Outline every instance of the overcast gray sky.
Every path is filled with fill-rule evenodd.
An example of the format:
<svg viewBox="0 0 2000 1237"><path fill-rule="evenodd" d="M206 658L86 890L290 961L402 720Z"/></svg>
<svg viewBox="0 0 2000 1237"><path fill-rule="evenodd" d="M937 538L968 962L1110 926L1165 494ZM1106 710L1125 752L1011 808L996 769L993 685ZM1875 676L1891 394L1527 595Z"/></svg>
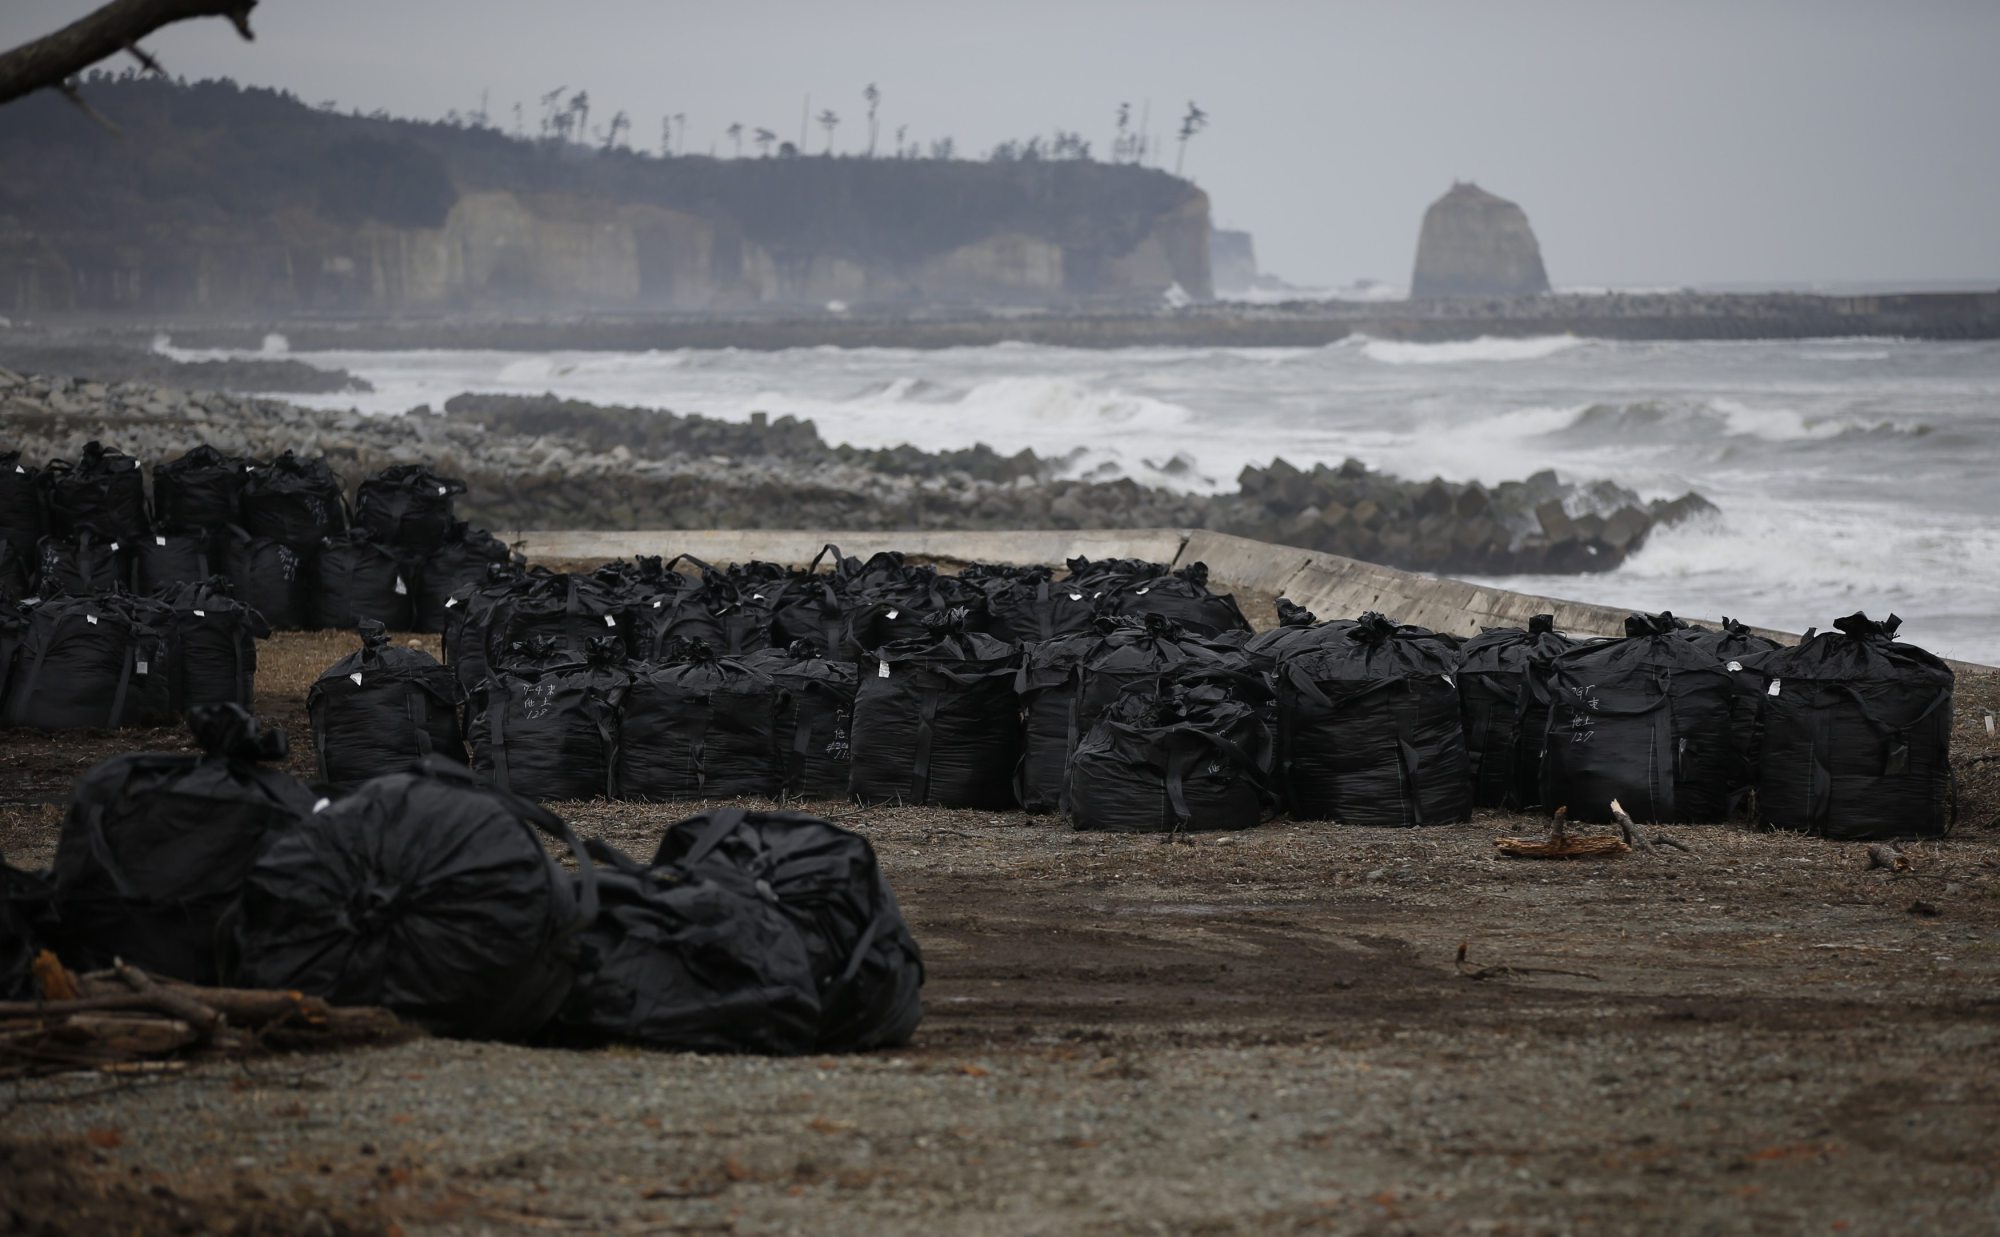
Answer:
<svg viewBox="0 0 2000 1237"><path fill-rule="evenodd" d="M628 110L638 143L656 146L662 114L685 112L689 150L729 149L721 130L733 120L796 136L803 98L842 114L838 149L865 144L863 86L879 84L884 132L904 123L923 142L950 134L963 152L1058 128L1080 130L1104 152L1118 102L1151 103L1155 130L1165 139L1190 98L1213 118L1188 151L1187 171L1211 193L1217 223L1255 232L1263 267L1298 282L1406 281L1423 207L1462 177L1524 205L1558 286L2000 279L2000 4L1992 0L1536 0L1150 0L847 0L571 0L262 0L251 45L216 20L182 26L154 41L170 72L287 87L306 99L431 117L477 107L485 90L496 118L558 86L588 88L597 118ZM0 11L0 41L11 45L88 11L98 0L8 0Z"/></svg>

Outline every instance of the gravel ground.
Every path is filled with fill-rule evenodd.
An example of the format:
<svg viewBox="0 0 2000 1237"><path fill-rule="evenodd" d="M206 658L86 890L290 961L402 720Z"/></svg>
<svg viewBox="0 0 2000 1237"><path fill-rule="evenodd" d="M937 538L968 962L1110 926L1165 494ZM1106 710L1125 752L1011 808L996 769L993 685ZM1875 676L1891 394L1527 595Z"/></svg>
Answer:
<svg viewBox="0 0 2000 1237"><path fill-rule="evenodd" d="M1864 846L1721 827L1678 829L1695 852L1565 864L1500 860L1491 840L1540 823L1491 815L1470 825L1402 831L1281 823L1188 844L1075 833L1051 818L920 809L864 810L842 820L874 839L928 960L927 1019L908 1049L866 1056L765 1060L615 1050L576 1052L434 1040L369 1051L209 1064L155 1077L66 1076L0 1087L0 1231L323 1232L1257 1233L1275 1231L1563 1233L1995 1231L2000 1222L2000 831L1991 776L2000 748L1983 724L2000 691L1984 676L1961 680L1957 711L1962 820L1952 838L1907 847L1913 874L1869 870ZM68 778L134 736L31 737L0 732L0 848L18 863L48 860ZM263 710L302 728L303 687L352 637L282 636L267 648ZM666 824L704 805L559 804L576 826L644 857ZM1475 980L1453 961L1464 942L1470 967L1517 968Z"/></svg>

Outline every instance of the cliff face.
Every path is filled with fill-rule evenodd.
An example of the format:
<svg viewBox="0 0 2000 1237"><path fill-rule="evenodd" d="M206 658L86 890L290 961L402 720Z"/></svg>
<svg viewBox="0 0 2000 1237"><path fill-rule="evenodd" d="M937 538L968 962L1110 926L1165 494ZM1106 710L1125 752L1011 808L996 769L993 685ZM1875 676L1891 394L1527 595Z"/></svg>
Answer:
<svg viewBox="0 0 2000 1237"><path fill-rule="evenodd" d="M1256 260L1252 234L1246 231L1217 229L1212 233L1210 247L1213 283L1219 293L1248 291L1256 286L1259 273Z"/></svg>
<svg viewBox="0 0 2000 1237"><path fill-rule="evenodd" d="M1468 182L1461 182L1428 208L1423 222L1411 287L1412 298L1460 296L1510 297L1540 295L1550 289L1537 240L1523 210L1518 205L1487 192Z"/></svg>
<svg viewBox="0 0 2000 1237"><path fill-rule="evenodd" d="M495 131L325 114L274 92L132 80L92 86L91 101L126 133L108 134L58 98L34 97L0 111L0 312L133 311L156 313L551 307L731 311L768 306L1153 302L1173 284L1201 299L1211 296L1208 199L1198 188L1153 169L1063 161L993 163L843 158L663 159L514 140Z"/></svg>

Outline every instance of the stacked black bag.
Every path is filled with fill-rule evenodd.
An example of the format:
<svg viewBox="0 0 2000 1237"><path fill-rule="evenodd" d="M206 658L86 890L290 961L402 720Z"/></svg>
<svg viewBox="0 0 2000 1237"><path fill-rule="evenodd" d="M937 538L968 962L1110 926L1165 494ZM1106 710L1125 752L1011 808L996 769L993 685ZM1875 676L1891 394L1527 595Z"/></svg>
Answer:
<svg viewBox="0 0 2000 1237"><path fill-rule="evenodd" d="M70 534L45 536L39 547L39 578L44 592L81 596L129 590L133 577L132 560L126 544L118 540L101 537L89 529L79 529Z"/></svg>
<svg viewBox="0 0 2000 1237"><path fill-rule="evenodd" d="M1023 646L1015 687L1023 719L1021 753L1015 787L1018 804L1029 813L1054 812L1060 808L1069 758L1083 734L1079 697L1080 677L1084 663L1105 644L1105 633L1095 628Z"/></svg>
<svg viewBox="0 0 2000 1237"><path fill-rule="evenodd" d="M453 497L466 491L464 482L436 474L426 464L401 464L386 468L358 486L354 510L354 524L383 545L393 547L420 561L442 547L454 524Z"/></svg>
<svg viewBox="0 0 2000 1237"><path fill-rule="evenodd" d="M248 461L229 456L210 445L198 445L176 459L156 464L153 475L155 524L162 530L205 537L209 554L219 556L227 529L242 522L242 498L249 471Z"/></svg>
<svg viewBox="0 0 2000 1237"><path fill-rule="evenodd" d="M989 635L1018 644L1027 645L1091 631L1098 612L1095 598L1075 581L1056 582L1048 567L1018 568L968 567L960 578L975 583L985 598Z"/></svg>
<svg viewBox="0 0 2000 1237"><path fill-rule="evenodd" d="M781 770L780 793L787 798L840 799L847 796L851 758L851 724L858 683L856 665L851 661L828 661L817 644L801 639L782 649L771 649L744 659L746 663L770 676L782 693L776 735Z"/></svg>
<svg viewBox="0 0 2000 1237"><path fill-rule="evenodd" d="M1539 804L1541 748L1548 726L1548 701L1539 694L1539 678L1530 674L1529 665L1544 663L1575 646L1573 640L1555 631L1553 615L1533 615L1527 628L1487 628L1460 648L1456 673L1466 747L1471 768L1473 802L1476 807L1520 810Z"/></svg>
<svg viewBox="0 0 2000 1237"><path fill-rule="evenodd" d="M354 787L370 778L413 768L433 754L463 764L464 752L457 710L462 694L451 672L422 650L395 646L380 623L361 623L362 648L334 663L309 689L307 701L322 780L338 790Z"/></svg>
<svg viewBox="0 0 2000 1237"><path fill-rule="evenodd" d="M415 574L404 555L393 546L377 540L374 533L359 527L325 537L316 549L310 627L344 630L370 620L395 631L411 630L413 622L412 590L408 579Z"/></svg>
<svg viewBox="0 0 2000 1237"><path fill-rule="evenodd" d="M296 827L314 812L315 795L270 763L288 754L284 731L261 729L250 713L232 704L191 709L188 725L203 754L145 753L113 757L78 778L58 842L54 870L54 899L60 920L59 951L69 968L100 969L121 958L148 971L195 983L214 983L218 977L216 928L238 896L252 865L272 839Z"/></svg>
<svg viewBox="0 0 2000 1237"><path fill-rule="evenodd" d="M615 774L618 793L624 797L653 800L775 795L779 787L778 724L781 692L768 674L739 659L720 656L705 641L684 641L667 651L667 662L638 672L626 692L620 718L621 740Z"/></svg>
<svg viewBox="0 0 2000 1237"><path fill-rule="evenodd" d="M442 760L426 760L413 770L376 778L277 837L250 871L233 928L232 984L298 990L340 1004L380 1004L443 1035L519 1040L540 1031L568 998L582 960L581 934L597 916L596 870L584 846L560 819L524 799L485 786L467 769ZM542 834L561 842L579 863L578 884L543 850Z"/></svg>
<svg viewBox="0 0 2000 1237"><path fill-rule="evenodd" d="M1243 829L1262 823L1275 801L1267 783L1274 752L1269 729L1254 707L1235 698L1222 686L1177 684L1170 675L1163 680L1137 683L1126 689L1077 745L1069 766L1066 807L1078 829L1123 832L1178 832Z"/></svg>
<svg viewBox="0 0 2000 1237"><path fill-rule="evenodd" d="M496 672L481 683L470 700L468 733L475 769L501 789L538 800L563 800L614 797L619 738L619 711L631 681L621 644L611 636L592 640L582 662L564 658L542 667Z"/></svg>
<svg viewBox="0 0 2000 1237"><path fill-rule="evenodd" d="M504 542L485 530L474 529L461 520L450 525L440 544L423 559L413 605L413 631L444 632L451 619L451 599L462 591L485 583L490 566L514 563L515 558Z"/></svg>
<svg viewBox="0 0 2000 1237"><path fill-rule="evenodd" d="M1954 674L1950 667L1925 650L1895 640L1901 622L1894 614L1878 623L1859 613L1835 621L1835 631L1809 634L1796 646L1746 656L1742 666L1763 678L1762 745L1756 796L1758 820L1772 827L1808 831L1844 840L1939 836L1950 830L1956 806L1949 755Z"/></svg>
<svg viewBox="0 0 2000 1237"><path fill-rule="evenodd" d="M47 730L157 726L172 720L171 656L165 606L129 596L112 595L81 597L54 596L29 607L19 635L13 674L8 680L4 715L8 723Z"/></svg>
<svg viewBox="0 0 2000 1237"><path fill-rule="evenodd" d="M87 531L102 541L132 545L150 530L144 479L141 461L93 440L86 444L77 461L53 460L48 465L46 479L50 530L60 537Z"/></svg>
<svg viewBox="0 0 2000 1237"><path fill-rule="evenodd" d="M1534 669L1551 710L1544 748L1542 804L1567 808L1570 820L1609 822L1614 799L1639 822L1712 822L1726 819L1733 793L1732 706L1736 690L1732 674L1709 653L1684 638L1685 625L1668 613L1629 617L1626 638L1581 645Z"/></svg>
<svg viewBox="0 0 2000 1237"><path fill-rule="evenodd" d="M1299 819L1334 819L1348 824L1403 826L1448 823L1470 819L1472 804L1470 779L1455 683L1456 641L1426 629L1400 625L1371 612L1333 638L1289 652L1278 664L1279 775L1287 808Z"/></svg>
<svg viewBox="0 0 2000 1237"><path fill-rule="evenodd" d="M342 482L324 457L302 459L289 449L268 464L249 465L241 493L242 527L254 538L267 538L282 544L307 557L324 538L348 528L347 506Z"/></svg>
<svg viewBox="0 0 2000 1237"><path fill-rule="evenodd" d="M652 862L675 865L713 879L731 872L767 888L804 939L821 1008L815 1046L826 1051L854 1051L897 1046L908 1042L922 1016L920 991L924 978L921 956L868 840L808 814L723 809L682 821L668 829Z"/></svg>
<svg viewBox="0 0 2000 1237"><path fill-rule="evenodd" d="M955 609L927 619L923 636L890 643L862 656L852 735L851 795L861 801L1004 809L1013 805L1012 782L1020 741L1013 684L1020 661L1014 646L965 629L966 613Z"/></svg>
<svg viewBox="0 0 2000 1237"><path fill-rule="evenodd" d="M221 572L222 560L215 550L222 540L204 531L169 531L163 526L151 535L141 538L132 556L137 592L151 594L162 589L205 581Z"/></svg>
<svg viewBox="0 0 2000 1237"><path fill-rule="evenodd" d="M1123 583L1108 595L1105 602L1108 612L1132 617L1161 616L1192 632L1210 637L1232 632L1248 633L1251 629L1231 595L1212 593L1207 587L1208 569L1205 563L1196 562L1185 568Z"/></svg>
<svg viewBox="0 0 2000 1237"><path fill-rule="evenodd" d="M25 573L31 573L33 564L38 561L40 540L49 533L47 502L47 477L42 469L24 463L20 450L0 451L0 539L8 547L0 550L0 563L10 558ZM20 589L24 595L29 586L25 582Z"/></svg>
<svg viewBox="0 0 2000 1237"><path fill-rule="evenodd" d="M163 603L173 651L170 680L174 710L184 713L201 705L234 704L248 710L254 706L257 640L270 637L271 629L260 613L234 598L223 580L207 580L161 591L157 599Z"/></svg>
<svg viewBox="0 0 2000 1237"><path fill-rule="evenodd" d="M221 557L223 571L237 600L261 614L274 630L301 630L311 626L312 582L310 561L300 549L270 536L257 536L238 526L223 531Z"/></svg>
<svg viewBox="0 0 2000 1237"><path fill-rule="evenodd" d="M634 614L633 654L646 660L668 658L675 647L684 642L700 642L721 655L738 656L770 648L773 603L757 582L731 578L729 574L699 563L701 573L700 584L660 592Z"/></svg>
<svg viewBox="0 0 2000 1237"><path fill-rule="evenodd" d="M1755 634L1746 625L1724 616L1718 630L1690 624L1678 629L1681 637L1713 657L1730 673L1735 690L1732 698L1730 728L1732 741L1727 756L1732 808L1747 798L1756 778L1761 729L1760 720L1765 684L1763 676L1745 664L1755 657L1781 647L1775 641Z"/></svg>

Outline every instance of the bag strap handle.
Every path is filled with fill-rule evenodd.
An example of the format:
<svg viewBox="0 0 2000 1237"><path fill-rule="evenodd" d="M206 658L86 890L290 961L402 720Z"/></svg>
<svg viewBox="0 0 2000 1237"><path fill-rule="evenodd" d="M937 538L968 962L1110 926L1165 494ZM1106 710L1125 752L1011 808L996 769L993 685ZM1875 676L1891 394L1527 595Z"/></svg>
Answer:
<svg viewBox="0 0 2000 1237"><path fill-rule="evenodd" d="M709 813L709 823L686 854L682 856L680 863L691 866L706 858L724 839L747 819L747 813L741 808L721 808Z"/></svg>

